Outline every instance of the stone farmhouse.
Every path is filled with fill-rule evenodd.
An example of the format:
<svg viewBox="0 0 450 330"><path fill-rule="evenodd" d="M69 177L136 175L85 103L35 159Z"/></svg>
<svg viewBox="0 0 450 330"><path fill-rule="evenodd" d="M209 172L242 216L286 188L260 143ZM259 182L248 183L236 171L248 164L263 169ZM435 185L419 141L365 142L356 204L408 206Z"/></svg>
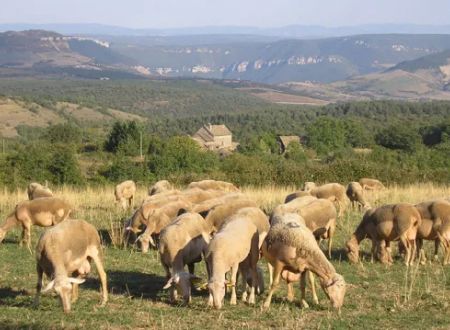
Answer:
<svg viewBox="0 0 450 330"><path fill-rule="evenodd" d="M236 149L238 143L232 141L232 134L230 130L224 125L213 125L209 123L202 126L192 137L202 148L213 151L232 151Z"/></svg>

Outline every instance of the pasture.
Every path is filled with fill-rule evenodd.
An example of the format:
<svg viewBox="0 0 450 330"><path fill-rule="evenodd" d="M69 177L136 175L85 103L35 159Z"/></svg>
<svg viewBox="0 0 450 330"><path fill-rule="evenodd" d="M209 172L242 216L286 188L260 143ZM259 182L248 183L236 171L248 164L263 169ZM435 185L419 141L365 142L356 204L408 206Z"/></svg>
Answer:
<svg viewBox="0 0 450 330"><path fill-rule="evenodd" d="M76 212L71 216L89 221L98 228L104 241L105 267L108 275L109 301L105 308L97 306L100 300L99 283L94 269L88 280L80 286L80 298L72 307L72 314L65 315L55 294L43 295L39 309L33 309L32 305L36 282L35 257L25 248L19 248L20 229L16 229L8 233L0 248L0 328L91 328L106 329L139 328L194 329L239 328L332 329L363 328L369 329L384 328L395 329L410 328L448 329L450 325L450 266L444 267L438 262L430 262L425 266L414 265L408 269L398 257L391 267L368 261L369 243L366 239L361 246L363 261L356 265L350 264L345 257L344 243L350 236L361 219L362 211L349 209L338 222L333 248L332 262L338 272L344 276L348 285L344 305L340 313L331 309L322 289L318 288L320 306L313 305L307 290L307 300L310 304L310 309L300 309L299 301L300 292L296 284L296 300L292 303L285 300L287 286L282 282L269 310L262 310L262 303L266 293L258 297L256 306L250 306L239 301L237 306L229 306L227 295L222 311L206 307L207 291L194 292L192 304L187 307L170 304L168 291L161 290L165 283L164 273L155 249L144 255L137 249L122 249L120 239L122 220L132 212L123 212L114 204L113 187L77 190L63 187L53 191L75 205ZM424 184L405 186L391 186L383 191L367 193L367 199L373 205L400 202L414 203L439 197L450 196L450 188ZM275 206L283 201L287 194L294 191L294 187L271 187L255 188L247 187L242 190L256 200L262 209L268 212ZM26 198L25 189L14 192L0 191L0 216L1 222L12 211L16 203ZM35 246L42 228L32 227L32 241ZM195 272L206 280L205 267L201 262ZM266 263L263 259L259 264L264 271L267 290L268 278ZM136 204L146 195L146 188L140 187ZM426 254L431 255L433 243L425 242ZM395 246L392 254L397 255Z"/></svg>

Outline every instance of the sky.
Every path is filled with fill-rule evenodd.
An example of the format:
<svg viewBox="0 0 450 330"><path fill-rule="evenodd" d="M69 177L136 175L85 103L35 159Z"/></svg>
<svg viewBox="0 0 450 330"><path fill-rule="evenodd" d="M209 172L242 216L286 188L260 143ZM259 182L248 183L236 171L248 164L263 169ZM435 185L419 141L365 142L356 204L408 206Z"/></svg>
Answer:
<svg viewBox="0 0 450 330"><path fill-rule="evenodd" d="M298 24L302 25L341 26L349 26L365 24L396 23L406 23L443 25L450 24L450 0L287 0L0 0L1 7L0 16L0 23L96 23L136 28L173 28L199 26L241 26L274 27Z"/></svg>

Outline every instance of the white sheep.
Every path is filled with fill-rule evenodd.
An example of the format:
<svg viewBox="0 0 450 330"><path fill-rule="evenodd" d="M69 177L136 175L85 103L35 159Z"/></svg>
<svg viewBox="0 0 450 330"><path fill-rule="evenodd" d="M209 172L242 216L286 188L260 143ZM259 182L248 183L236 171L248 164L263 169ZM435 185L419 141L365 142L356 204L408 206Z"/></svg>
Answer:
<svg viewBox="0 0 450 330"><path fill-rule="evenodd" d="M308 193L312 196L316 197L320 199L327 199L338 204L339 208L339 216L342 216L346 208L348 200L346 194L346 189L343 185L336 183L330 183L319 186L317 186L312 182L307 182L305 185L305 189L304 191Z"/></svg>
<svg viewBox="0 0 450 330"><path fill-rule="evenodd" d="M343 305L346 287L344 279L340 274L337 274L333 266L320 249L312 233L302 222L301 217L297 214L285 214L286 219L272 226L262 246L262 251L263 255L273 267L273 282L264 304L265 309L270 306L272 295L278 286L283 270L302 274L302 282L305 282L306 271L309 270L317 275L320 279L321 286L330 300L334 308L339 308ZM304 297L304 284L302 284L302 300Z"/></svg>
<svg viewBox="0 0 450 330"><path fill-rule="evenodd" d="M114 193L116 201L116 202L120 204L125 211L128 207L133 207L134 198L136 193L136 186L135 182L131 180L128 180L116 185Z"/></svg>
<svg viewBox="0 0 450 330"><path fill-rule="evenodd" d="M38 277L37 282L37 290L34 303L37 308L39 301L41 291L43 284L43 273L51 280L42 292L45 292L53 289L58 293L61 300L64 312L67 313L71 311L71 303L76 301L78 297L78 284L83 283L85 277L90 271L90 260L94 260L101 283L101 293L102 295L101 304L105 305L108 299L107 284L107 279L102 262L102 250L98 233L95 227L83 220L68 220L45 231L41 236L36 248L37 272Z"/></svg>
<svg viewBox="0 0 450 330"><path fill-rule="evenodd" d="M161 180L159 181L158 181L150 187L148 191L148 195L150 196L173 190L173 186L172 185L169 181L165 180Z"/></svg>

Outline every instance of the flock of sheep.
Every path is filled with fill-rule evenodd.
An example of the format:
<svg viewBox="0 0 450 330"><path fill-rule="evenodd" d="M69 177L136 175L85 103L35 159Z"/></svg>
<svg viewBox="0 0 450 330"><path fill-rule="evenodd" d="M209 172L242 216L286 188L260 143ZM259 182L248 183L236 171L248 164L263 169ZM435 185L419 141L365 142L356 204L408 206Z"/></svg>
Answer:
<svg viewBox="0 0 450 330"><path fill-rule="evenodd" d="M143 252L147 252L150 245L158 249L167 280L164 289L170 289L170 300L176 302L180 293L185 304L190 303L192 285L209 290L208 305L221 308L228 287L231 291L230 304L237 304L236 286L240 275L243 287L242 300L255 305L255 295L265 291L262 271L257 264L263 256L269 263L270 289L263 306L269 308L273 294L282 278L288 285L288 300L293 301L293 282L300 282L302 307L308 306L305 297L306 277L310 284L314 302L318 303L315 287L314 274L319 278L320 285L334 308L338 309L343 305L346 288L345 280L335 269L319 246L320 240L328 240L327 255L331 257L333 237L337 219L345 212L349 200L361 208L367 209L360 223L346 244L347 255L350 262L359 261L359 243L366 238L372 239L372 258L388 264L392 262L390 242L399 240L399 249L409 266L418 254L420 263L426 260L422 249L423 239L435 241L435 258L440 244L444 247L444 263L450 262L450 199L438 199L414 205L405 203L387 205L371 208L364 198L365 190L384 189L380 181L373 179L362 179L358 182L352 182L346 187L336 183L319 186L307 181L303 190L287 195L285 203L275 207L270 215L266 215L255 202L230 183L212 180L193 182L184 190L177 190L166 180L157 182L149 190L149 195L135 211L124 227L125 242L133 240L139 244ZM20 202L0 227L0 243L12 227L20 225L23 229L21 244L25 244L31 249L30 232L32 224L49 228L40 237L36 249L38 279L35 306L39 304L40 293L54 289L59 295L65 312L69 312L78 295L78 286L90 271L90 262L94 260L101 282L102 305L106 304L108 297L107 276L102 263L102 250L99 234L94 226L83 220L69 219L72 209L71 205L54 195L47 187L32 182L28 188L29 201ZM134 181L126 181L116 186L115 199L125 209L133 207L136 188ZM208 283L203 283L194 273L195 263L206 261ZM44 272L50 281L43 290L43 276Z"/></svg>

